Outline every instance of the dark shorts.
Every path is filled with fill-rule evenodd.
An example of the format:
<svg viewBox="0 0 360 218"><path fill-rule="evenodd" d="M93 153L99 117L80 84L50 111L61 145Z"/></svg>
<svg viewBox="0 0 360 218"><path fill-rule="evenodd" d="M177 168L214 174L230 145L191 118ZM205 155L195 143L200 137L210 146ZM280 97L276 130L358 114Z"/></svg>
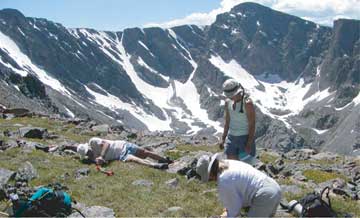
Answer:
<svg viewBox="0 0 360 218"><path fill-rule="evenodd" d="M228 135L225 142L225 153L228 157L228 155L239 156L239 154L245 152L245 146L247 142L248 136L249 135L237 136ZM256 153L256 150L255 145L253 142L251 146L251 151L250 155L254 157L255 157Z"/></svg>
<svg viewBox="0 0 360 218"><path fill-rule="evenodd" d="M119 160L122 161L126 161L129 154L130 155L135 155L139 148L138 145L131 143L126 143L125 142L124 147L121 154L120 155Z"/></svg>

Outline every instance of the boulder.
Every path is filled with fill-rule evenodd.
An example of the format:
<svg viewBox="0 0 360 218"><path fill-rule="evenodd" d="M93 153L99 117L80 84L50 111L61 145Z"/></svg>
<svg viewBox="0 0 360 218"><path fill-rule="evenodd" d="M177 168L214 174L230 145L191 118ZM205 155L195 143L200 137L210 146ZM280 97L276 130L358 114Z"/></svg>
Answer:
<svg viewBox="0 0 360 218"><path fill-rule="evenodd" d="M0 168L0 187L8 183L8 181L14 178L16 173L13 171L8 170L3 168Z"/></svg>
<svg viewBox="0 0 360 218"><path fill-rule="evenodd" d="M46 138L48 134L47 133L47 129L36 127L23 127L19 129L20 136L22 137L29 138L33 138L42 139Z"/></svg>
<svg viewBox="0 0 360 218"><path fill-rule="evenodd" d="M194 161L194 160L199 158L203 155L212 155L212 153L203 151L199 151L201 152L192 153L189 155L184 156L174 162L173 164L169 165L169 170L168 168L167 172L172 173L178 173L182 171L186 168L190 168L189 167Z"/></svg>
<svg viewBox="0 0 360 218"><path fill-rule="evenodd" d="M17 181L25 181L27 182L33 179L38 177L38 175L37 171L29 161L26 161L17 171L17 173L15 179Z"/></svg>

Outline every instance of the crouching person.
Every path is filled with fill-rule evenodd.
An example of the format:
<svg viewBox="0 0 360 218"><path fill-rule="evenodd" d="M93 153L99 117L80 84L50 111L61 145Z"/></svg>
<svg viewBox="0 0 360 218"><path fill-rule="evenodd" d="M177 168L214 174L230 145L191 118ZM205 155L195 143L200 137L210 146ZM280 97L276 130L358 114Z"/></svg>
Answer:
<svg viewBox="0 0 360 218"><path fill-rule="evenodd" d="M108 161L118 160L126 162L135 162L144 165L152 167L158 169L167 169L169 164L173 162L168 158L161 157L157 154L150 151L144 149L135 144L126 141L120 140L108 140L94 137L90 139L88 143L75 145L71 148L74 150L83 158L87 156L90 161L94 162L100 166ZM144 159L148 157L157 161L157 162L150 161L146 159Z"/></svg>
<svg viewBox="0 0 360 218"><path fill-rule="evenodd" d="M250 165L236 160L218 160L219 154L212 155L212 157L205 155L200 158L197 163L196 170L197 174L201 177L201 182L216 181L218 186L219 198L226 209L226 217L235 217L240 215L240 211L242 207L251 207L247 215L249 217L269 217L274 215L281 199L281 193L280 186L274 180Z"/></svg>

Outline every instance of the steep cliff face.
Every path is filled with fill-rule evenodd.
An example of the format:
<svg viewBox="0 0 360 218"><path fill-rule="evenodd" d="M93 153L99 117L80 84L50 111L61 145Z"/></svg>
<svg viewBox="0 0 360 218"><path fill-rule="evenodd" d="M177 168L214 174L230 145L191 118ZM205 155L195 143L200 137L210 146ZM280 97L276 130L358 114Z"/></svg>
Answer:
<svg viewBox="0 0 360 218"><path fill-rule="evenodd" d="M359 134L356 117L358 113L360 52L359 20L337 20L332 29L253 3L242 3L226 13L218 15L216 21L209 26L184 25L168 29L156 28L133 28L118 32L107 32L90 29L68 29L59 24L43 19L26 17L16 10L6 9L0 11L0 56L1 88L13 97L3 97L2 104L52 112L59 112L66 116L88 116L101 122L118 123L141 130L167 130L182 134L215 135L222 131L223 103L221 85L229 77L235 78L244 85L257 107L257 145L285 150L296 147L309 146L319 148L335 149L337 140L348 138L339 153L353 153L359 139L354 135ZM348 137L347 128L355 137Z"/></svg>

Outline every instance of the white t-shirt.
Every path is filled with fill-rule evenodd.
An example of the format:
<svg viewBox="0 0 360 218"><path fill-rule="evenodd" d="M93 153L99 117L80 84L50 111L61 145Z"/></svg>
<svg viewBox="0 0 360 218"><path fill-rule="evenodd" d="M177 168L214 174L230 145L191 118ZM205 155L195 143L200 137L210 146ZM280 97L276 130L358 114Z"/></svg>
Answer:
<svg viewBox="0 0 360 218"><path fill-rule="evenodd" d="M238 216L241 208L244 207L250 206L252 199L255 194L262 186L264 181L267 177L265 174L254 168L250 165L240 161L232 160L224 160L229 164L229 168L219 175L218 180L218 187L219 197L222 202L228 213L228 217L234 217Z"/></svg>
<svg viewBox="0 0 360 218"><path fill-rule="evenodd" d="M89 146L93 153L95 158L99 157L101 155L102 147L101 145L102 141L109 143L109 146L107 150L104 158L106 161L115 160L119 160L120 154L121 154L123 149L124 149L124 145L126 142L127 141L119 140L114 141L110 140L107 140L99 138L94 137L89 140Z"/></svg>

